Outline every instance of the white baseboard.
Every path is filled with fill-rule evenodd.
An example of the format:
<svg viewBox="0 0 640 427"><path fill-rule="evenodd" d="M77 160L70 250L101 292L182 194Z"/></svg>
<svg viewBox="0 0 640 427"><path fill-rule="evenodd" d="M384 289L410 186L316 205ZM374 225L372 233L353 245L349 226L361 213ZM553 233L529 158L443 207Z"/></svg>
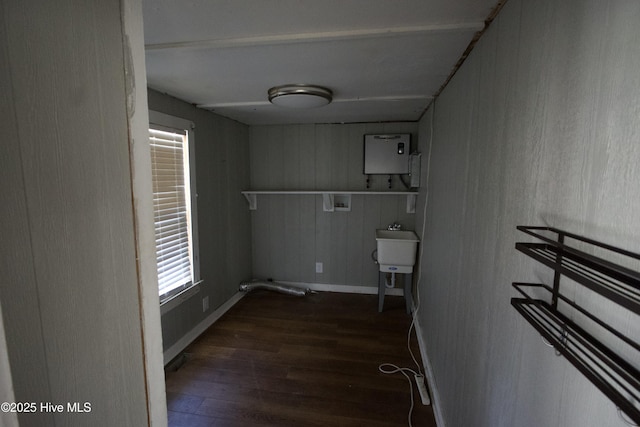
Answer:
<svg viewBox="0 0 640 427"><path fill-rule="evenodd" d="M364 286L342 285L330 284L297 282L277 281L279 283L322 292L350 293L355 294L363 294L378 295L378 286ZM401 288L387 288L385 291L385 295L396 296L403 296L405 291Z"/></svg>
<svg viewBox="0 0 640 427"><path fill-rule="evenodd" d="M419 322L419 318L416 317L414 324L416 334L423 363L428 386L431 396L431 401L435 420L437 427L445 427L445 424L440 403L441 402L438 388L433 373L433 369L427 354L426 347L423 337L422 329Z"/></svg>
<svg viewBox="0 0 640 427"><path fill-rule="evenodd" d="M228 300L197 325L190 331L163 353L164 364L165 366L173 359L177 356L192 342L240 300L245 294L241 292L237 292Z"/></svg>

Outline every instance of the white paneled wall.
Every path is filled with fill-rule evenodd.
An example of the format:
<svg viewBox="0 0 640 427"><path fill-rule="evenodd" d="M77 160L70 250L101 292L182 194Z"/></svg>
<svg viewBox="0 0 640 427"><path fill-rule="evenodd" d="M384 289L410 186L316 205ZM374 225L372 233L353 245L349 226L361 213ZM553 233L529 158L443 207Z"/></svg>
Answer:
<svg viewBox="0 0 640 427"><path fill-rule="evenodd" d="M516 225L547 225L565 229L640 253L640 72L640 1L537 1L510 0L504 9L420 124L422 151L432 145L428 190L427 218L421 265L423 275L419 285L423 305L419 320L435 379L440 413L446 427L625 426L614 405L562 358L542 343L539 335L510 307L512 281L551 281L550 273L514 250L516 240L529 240L516 232ZM610 312L637 340L640 334L639 318L624 311ZM433 141L421 130L430 130L433 113Z"/></svg>
<svg viewBox="0 0 640 427"><path fill-rule="evenodd" d="M124 52L129 48L122 20L130 22L132 9L139 9L139 4L132 2L79 2L63 1L0 2L0 125L5 133L0 148L0 237L0 300L11 378L0 376L3 388L12 380L15 401L36 404L36 411L17 413L20 426L142 426L151 424L149 409L158 406L167 413L163 397L151 405L147 377L161 365L146 369L145 347L141 318L131 186L130 142L128 116L133 113L130 73L144 71L125 66ZM92 411L80 413L67 412L67 403L89 403ZM48 402L65 407L63 411L46 412L39 408Z"/></svg>
<svg viewBox="0 0 640 427"><path fill-rule="evenodd" d="M415 214L406 214L406 196L352 195L351 212L323 212L322 195L258 195L258 209L252 212L253 273L255 278L270 278L283 281L355 286L377 286L377 268L370 256L375 247L375 229L385 227L396 220L408 229L415 229ZM363 135L369 133L412 133L413 143L417 143L417 123L390 123L386 124L335 124L317 125L253 126L250 132L250 177L252 190L345 190L366 191L366 178L363 174ZM387 191L387 176L372 176L371 190ZM394 177L393 191L406 191L401 183ZM323 273L315 273L316 262L323 262Z"/></svg>
<svg viewBox="0 0 640 427"><path fill-rule="evenodd" d="M148 98L150 109L192 121L195 125L196 181L198 196L198 223L201 277L203 281L200 286L201 292L162 316L163 347L165 351L175 345L236 293L241 281L251 278L250 219L246 202L240 192L248 186L249 179L248 166L248 146L249 132L247 126L193 106L170 96L149 89ZM210 310L203 311L202 298L209 298Z"/></svg>

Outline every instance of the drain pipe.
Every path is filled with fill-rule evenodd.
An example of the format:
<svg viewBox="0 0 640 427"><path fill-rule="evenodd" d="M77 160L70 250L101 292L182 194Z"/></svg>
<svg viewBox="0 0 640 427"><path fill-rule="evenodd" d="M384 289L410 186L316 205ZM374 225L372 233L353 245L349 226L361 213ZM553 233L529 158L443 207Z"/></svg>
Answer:
<svg viewBox="0 0 640 427"><path fill-rule="evenodd" d="M385 275L385 284L386 288L394 288L396 283L396 274L395 272L391 272L390 274L391 278L391 281L389 281L389 274Z"/></svg>
<svg viewBox="0 0 640 427"><path fill-rule="evenodd" d="M238 289L242 292L248 293L257 290L267 290L295 296L304 296L308 293L316 293L309 289L305 289L272 281L273 280L254 280L250 281L242 281Z"/></svg>

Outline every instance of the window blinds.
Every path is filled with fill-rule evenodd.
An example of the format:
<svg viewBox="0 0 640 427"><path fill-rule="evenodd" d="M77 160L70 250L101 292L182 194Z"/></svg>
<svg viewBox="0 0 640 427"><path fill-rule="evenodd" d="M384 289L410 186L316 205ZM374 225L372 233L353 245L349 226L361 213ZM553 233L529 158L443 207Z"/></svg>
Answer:
<svg viewBox="0 0 640 427"><path fill-rule="evenodd" d="M187 133L177 133L156 129L150 129L150 140L152 167L155 236L158 271L159 294L163 295L192 283L192 267L190 237L191 229L190 225L189 174Z"/></svg>

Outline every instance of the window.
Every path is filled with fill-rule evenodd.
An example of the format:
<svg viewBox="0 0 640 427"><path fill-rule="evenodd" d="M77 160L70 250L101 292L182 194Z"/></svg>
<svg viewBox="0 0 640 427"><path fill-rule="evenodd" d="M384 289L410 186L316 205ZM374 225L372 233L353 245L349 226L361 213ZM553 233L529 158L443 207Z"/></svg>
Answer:
<svg viewBox="0 0 640 427"><path fill-rule="evenodd" d="M185 120L150 111L150 120L149 139L151 154L154 214L155 236L159 292L161 303L199 282L196 202L194 161L194 135L192 123Z"/></svg>

